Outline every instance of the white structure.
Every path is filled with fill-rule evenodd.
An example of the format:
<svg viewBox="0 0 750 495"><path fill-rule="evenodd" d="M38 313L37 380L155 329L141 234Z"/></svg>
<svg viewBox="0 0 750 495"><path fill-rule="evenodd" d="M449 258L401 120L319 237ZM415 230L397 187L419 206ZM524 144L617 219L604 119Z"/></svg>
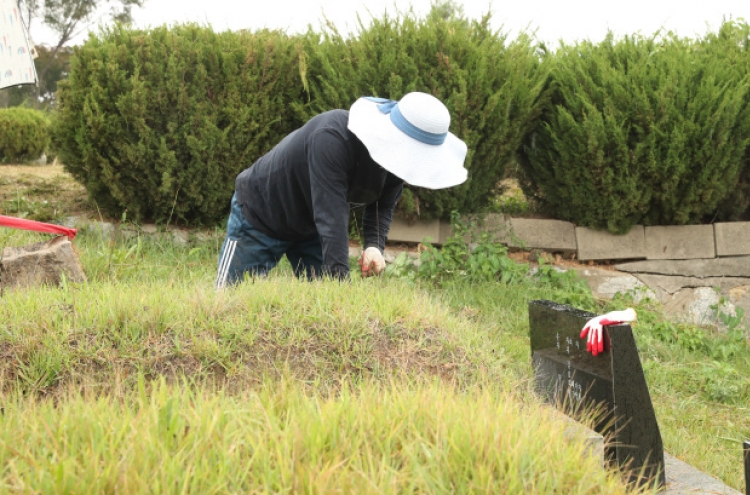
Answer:
<svg viewBox="0 0 750 495"><path fill-rule="evenodd" d="M28 32L23 22L19 8L16 0L0 0L0 89L23 84L36 84L37 76L32 55L33 46L30 46Z"/></svg>

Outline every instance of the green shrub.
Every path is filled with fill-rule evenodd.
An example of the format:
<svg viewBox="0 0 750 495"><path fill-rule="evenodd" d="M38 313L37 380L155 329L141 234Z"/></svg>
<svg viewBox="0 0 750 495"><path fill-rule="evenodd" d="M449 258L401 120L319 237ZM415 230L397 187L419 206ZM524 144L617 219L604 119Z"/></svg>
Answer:
<svg viewBox="0 0 750 495"><path fill-rule="evenodd" d="M419 188L408 188L399 207L404 214L426 218L449 218L451 211L476 212L490 205L497 183L504 178L505 167L540 111L545 75L531 39L523 35L508 44L505 36L491 29L489 14L478 21L470 21L462 16L431 15L421 20L410 14L398 14L394 19L386 14L366 26L361 23L358 34L346 37L330 27L321 33L308 32L306 75L312 101L296 104L302 119L332 108L349 108L358 97L368 95L399 99L407 92L420 91L432 94L443 101L451 112L451 131L467 143L469 151L465 165L469 171L469 180L458 187L435 191Z"/></svg>
<svg viewBox="0 0 750 495"><path fill-rule="evenodd" d="M705 38L701 40L701 52L708 57L716 57L722 60L728 68L734 71L734 80L740 85L750 74L750 26L745 22L729 21L724 23L716 33L708 33ZM716 214L712 216L711 220L725 221L750 220L750 148L748 148L742 160L742 168L737 185L719 205ZM750 105L750 91L745 96L745 105Z"/></svg>
<svg viewBox="0 0 750 495"><path fill-rule="evenodd" d="M118 218L126 211L130 219L143 220L212 223L226 216L236 176L299 124L290 110L289 102L301 99L302 88L299 77L299 41L282 33L266 31L214 33L211 29L194 25L162 27L148 31L132 30L119 26L90 37L72 56L69 79L59 85L59 116L55 129L55 139L60 159L71 174L85 185L91 197L105 213Z"/></svg>
<svg viewBox="0 0 750 495"><path fill-rule="evenodd" d="M644 38L635 36L616 41L611 34L601 43L582 42L574 46L562 46L551 60L551 98L533 132L529 133L519 153L525 193L558 218L569 220L588 227L623 233L639 222L648 225L698 223L716 212L718 205L736 188L750 134L750 113L748 109L748 78L739 76L722 55L701 49L700 43L671 36Z"/></svg>
<svg viewBox="0 0 750 495"><path fill-rule="evenodd" d="M5 163L26 161L38 158L48 149L50 141L49 120L44 112L22 107L15 107L6 109L0 109L0 161Z"/></svg>

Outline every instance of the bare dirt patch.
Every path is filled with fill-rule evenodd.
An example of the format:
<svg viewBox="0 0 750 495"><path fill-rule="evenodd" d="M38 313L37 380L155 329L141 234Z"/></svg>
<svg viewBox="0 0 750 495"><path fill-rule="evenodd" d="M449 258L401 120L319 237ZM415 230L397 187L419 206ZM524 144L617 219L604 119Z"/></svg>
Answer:
<svg viewBox="0 0 750 495"><path fill-rule="evenodd" d="M5 165L7 164L0 165L0 178L15 178L27 175L41 179L53 179L62 175L71 177L64 170L63 166L60 164L54 163L56 164L40 165Z"/></svg>
<svg viewBox="0 0 750 495"><path fill-rule="evenodd" d="M72 176L64 170L62 165L55 163L48 165L0 165L0 214L22 218L47 222L58 222L69 216L94 216L96 211L89 201L85 188L74 180Z"/></svg>
<svg viewBox="0 0 750 495"><path fill-rule="evenodd" d="M52 397L71 390L113 391L136 386L131 378L143 373L148 379L162 377L169 383L177 383L185 379L197 383L209 383L230 390L242 390L262 382L264 378L290 376L317 389L333 391L348 378L385 380L398 376L452 382L476 375L478 365L470 360L463 348L454 343L449 332L441 328L409 329L399 326L388 326L373 320L369 332L357 340L357 346L349 348L322 335L315 334L304 342L281 342L276 330L261 330L252 343L238 342L220 337L207 330L182 341L174 331L146 335L138 346L113 342L107 332L84 331L69 337L67 346L59 349L49 349L38 343L30 345L25 341L0 343L0 395L14 390ZM59 367L43 364L61 362ZM212 346L200 345L209 342Z"/></svg>

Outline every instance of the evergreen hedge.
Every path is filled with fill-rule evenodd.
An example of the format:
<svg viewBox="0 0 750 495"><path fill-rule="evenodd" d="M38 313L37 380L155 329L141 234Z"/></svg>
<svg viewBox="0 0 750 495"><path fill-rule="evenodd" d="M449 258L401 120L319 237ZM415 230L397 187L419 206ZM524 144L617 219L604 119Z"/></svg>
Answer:
<svg viewBox="0 0 750 495"><path fill-rule="evenodd" d="M475 22L460 15L442 16L434 12L419 20L412 13L378 17L354 35L344 36L332 27L298 37L267 31L216 34L208 28L188 25L142 31L116 27L89 38L72 56L70 77L58 91L59 110L54 129L55 148L68 171L83 183L102 211L117 218L125 212L136 220L212 223L225 217L236 175L313 115L334 108L348 108L359 96L370 95L398 99L410 91L427 91L444 101L452 114L452 131L468 144L469 181L458 187L436 191L408 187L398 208L409 216L429 218L476 212L490 205L509 162L517 152L524 192L555 218L624 233L634 224L679 224L748 218L750 201L750 54L750 29L745 23L727 23L716 33L695 41L670 36L607 38L602 42L563 45L553 54L545 53L523 34L513 41L489 27L489 15Z"/></svg>
<svg viewBox="0 0 750 495"><path fill-rule="evenodd" d="M634 224L659 225L698 223L716 212L718 206L737 186L750 133L750 113L748 109L748 77L741 77L721 53L703 48L700 43L671 36L646 38L634 36L615 41L611 34L601 43L582 42L573 46L563 46L549 60L551 98L534 130L528 134L519 152L525 193L538 201L543 209L561 218L589 227L617 233L627 232Z"/></svg>
<svg viewBox="0 0 750 495"><path fill-rule="evenodd" d="M47 151L50 143L50 120L44 112L22 107L0 109L0 162L7 163L18 163L39 158Z"/></svg>
<svg viewBox="0 0 750 495"><path fill-rule="evenodd" d="M410 13L390 17L386 14L366 26L361 22L357 35L344 36L331 27L319 33L310 31L307 37L306 81L312 100L294 105L303 120L317 113L334 108L348 108L360 96L375 96L396 99L411 91L428 92L443 101L451 112L451 131L467 143L469 152L465 164L469 171L468 181L457 187L437 191L407 187L399 206L402 213L423 218L448 218L453 210L463 213L475 212L489 205L496 192L497 183L504 178L506 165L540 112L546 76L531 38L522 35L510 43L505 36L491 29L489 14L478 21L470 21L460 15L447 17L432 15L420 20Z"/></svg>
<svg viewBox="0 0 750 495"><path fill-rule="evenodd" d="M301 123L293 115L289 102L301 99L298 40L279 32L214 33L210 28L192 25L142 31L116 27L92 36L73 54L69 79L60 84L58 121L55 127L55 141L62 161L69 172L84 185L92 198L105 213L118 218L126 212L128 217L139 221L211 223L226 217L236 175Z"/></svg>
<svg viewBox="0 0 750 495"><path fill-rule="evenodd" d="M750 74L750 25L743 21L726 21L716 33L708 33L700 42L700 51L707 57L715 57L723 61L728 70L732 70L735 84L741 84ZM750 147L748 147L742 160L742 167L737 184L719 204L715 213L705 220L729 221L750 220ZM745 97L745 105L750 107L750 90Z"/></svg>

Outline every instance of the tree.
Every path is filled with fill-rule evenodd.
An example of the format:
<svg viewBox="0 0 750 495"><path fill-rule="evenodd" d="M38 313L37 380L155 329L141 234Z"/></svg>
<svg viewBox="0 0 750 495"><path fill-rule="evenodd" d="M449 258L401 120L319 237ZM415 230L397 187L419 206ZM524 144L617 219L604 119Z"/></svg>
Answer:
<svg viewBox="0 0 750 495"><path fill-rule="evenodd" d="M42 0L18 0L19 9L21 12L24 23L29 30L31 29L31 23L34 18L38 17L40 10Z"/></svg>
<svg viewBox="0 0 750 495"><path fill-rule="evenodd" d="M36 107L36 108L53 106L56 100L55 95L59 81L67 77L70 64L70 59L73 53L73 47L62 47L53 59L52 54L52 48L41 44L35 48L38 55L34 61L38 74L45 66L44 78L39 80L39 88L29 85L20 85L5 89L0 95L0 108L7 107L12 107L24 105Z"/></svg>
<svg viewBox="0 0 750 495"><path fill-rule="evenodd" d="M57 47L60 48L81 32L102 19L109 13L110 20L126 24L132 21L131 10L133 6L142 6L144 0L45 0L41 11L43 18L43 22L60 36ZM18 0L23 4L31 6L39 2L39 0ZM29 10L28 6L25 10Z"/></svg>
<svg viewBox="0 0 750 495"><path fill-rule="evenodd" d="M439 20L448 21L458 19L465 19L463 5L453 0L432 0L430 12L428 14L428 19L433 20Z"/></svg>
<svg viewBox="0 0 750 495"><path fill-rule="evenodd" d="M59 36L57 43L51 48L45 63L37 65L39 84L39 94L44 95L50 92L51 88L46 85L47 80L46 76L48 71L55 67L60 65L57 61L60 50L77 35L85 31L95 24L106 18L112 21L128 24L132 21L132 6L141 7L145 0L18 0L19 7L29 30L34 19L38 18Z"/></svg>

